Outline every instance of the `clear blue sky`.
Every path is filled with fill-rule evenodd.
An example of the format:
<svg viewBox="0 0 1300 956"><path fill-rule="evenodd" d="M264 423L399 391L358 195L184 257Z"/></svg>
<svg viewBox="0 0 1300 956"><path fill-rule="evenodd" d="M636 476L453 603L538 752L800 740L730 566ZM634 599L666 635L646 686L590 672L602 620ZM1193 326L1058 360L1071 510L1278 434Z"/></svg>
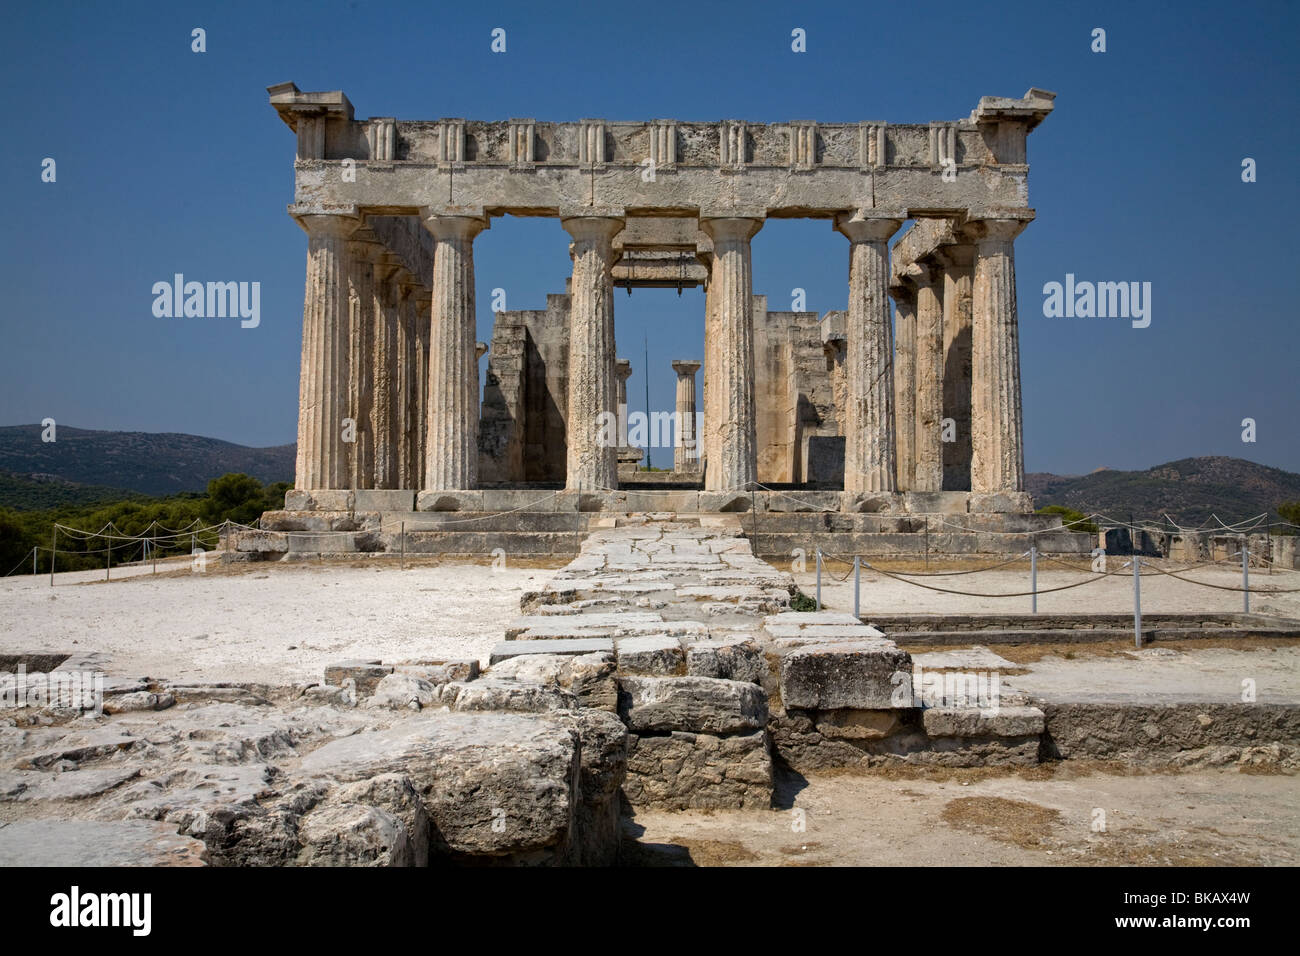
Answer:
<svg viewBox="0 0 1300 956"><path fill-rule="evenodd" d="M648 118L924 122L965 117L982 95L1021 96L1031 85L1058 92L1056 112L1029 137L1033 223L1017 243L1026 452L1028 470L1077 474L1101 466L1139 468L1186 456L1222 453L1300 471L1300 365L1297 361L1297 159L1300 155L1297 4L1275 3L789 3L357 3L29 4L6 11L0 54L7 117L0 176L7 205L0 256L0 424L30 423L48 416L75 427L196 433L256 446L294 441L306 237L288 216L295 139L267 103L266 85L291 80L304 90L343 89L362 118ZM510 308L540 308L568 275L567 236L555 220L504 218L476 241L480 339L490 338L490 289L504 287ZM754 239L754 284L774 308L789 308L790 289L805 288L809 310L845 308L848 244L824 221L772 221ZM642 289L616 298L618 352L633 361L632 405L644 396L643 338L649 334L652 407L673 408L671 358L702 355L702 292ZM155 319L150 286L178 272L195 279L261 281L262 326L243 330L236 321ZM1141 331L1120 320L1043 318L1041 287L1069 272L1082 279L1153 283L1153 321ZM505 55L489 51L494 27L508 31ZM190 52L193 27L207 30L207 53ZM1241 182L1242 158L1258 161L1258 182ZM1089 51L1094 27L1107 30L1107 53ZM1258 443L1242 444L1240 422L1258 422ZM57 160L57 183L39 180L44 157ZM791 52L790 33L807 30L807 53Z"/></svg>

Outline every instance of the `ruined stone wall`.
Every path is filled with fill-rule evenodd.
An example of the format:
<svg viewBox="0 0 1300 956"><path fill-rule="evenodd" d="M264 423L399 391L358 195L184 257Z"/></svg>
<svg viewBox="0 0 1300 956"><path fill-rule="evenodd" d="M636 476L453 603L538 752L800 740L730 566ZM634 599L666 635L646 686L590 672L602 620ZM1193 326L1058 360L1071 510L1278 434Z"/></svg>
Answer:
<svg viewBox="0 0 1300 956"><path fill-rule="evenodd" d="M489 358L480 425L480 480L486 483L557 482L565 479L569 302L568 295L550 294L545 310L520 310L497 313Z"/></svg>

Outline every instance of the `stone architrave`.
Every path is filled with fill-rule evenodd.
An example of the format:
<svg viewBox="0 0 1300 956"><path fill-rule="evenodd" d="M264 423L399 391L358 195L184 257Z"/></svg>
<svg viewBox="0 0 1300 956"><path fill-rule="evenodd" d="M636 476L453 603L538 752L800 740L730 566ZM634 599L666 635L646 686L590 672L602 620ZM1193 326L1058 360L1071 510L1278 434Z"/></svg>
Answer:
<svg viewBox="0 0 1300 956"><path fill-rule="evenodd" d="M674 450L674 470L683 473L692 473L699 470L699 451L695 425L696 421L696 374L701 366L700 362L692 360L674 360L671 364L677 374L676 391L676 442Z"/></svg>
<svg viewBox="0 0 1300 956"><path fill-rule="evenodd" d="M835 217L834 227L850 240L849 295L846 323L845 444L844 490L850 492L893 492L896 486L893 356L888 287L890 275L888 241L905 220L905 212L864 209Z"/></svg>
<svg viewBox="0 0 1300 956"><path fill-rule="evenodd" d="M570 313L566 489L600 490L617 488L618 431L616 402L615 349L613 325L612 239L624 226L622 210L587 208L562 212L561 226L572 236L573 267L570 296Z"/></svg>
<svg viewBox="0 0 1300 956"><path fill-rule="evenodd" d="M309 237L304 304L295 487L304 490L331 489L347 487L346 459L342 439L342 423L348 376L349 330L348 287L349 261L348 240L361 224L355 208L326 212L289 209Z"/></svg>
<svg viewBox="0 0 1300 956"><path fill-rule="evenodd" d="M1024 492L1024 466L1014 250L1014 240L1033 217L1032 210L1018 210L1004 214L971 217L965 228L976 240L972 309L972 441L971 486L973 493Z"/></svg>
<svg viewBox="0 0 1300 956"><path fill-rule="evenodd" d="M714 243L709 288L709 314L706 319L706 343L716 358L706 379L706 406L715 419L707 431L705 488L710 491L752 490L757 479L756 421L754 387L754 343L751 240L765 222L759 214L700 215L700 227Z"/></svg>
<svg viewBox="0 0 1300 956"><path fill-rule="evenodd" d="M424 208L421 219L434 239L433 278L429 351L424 490L464 490L476 487L478 455L478 373L473 253L473 238L490 224L481 210L458 207Z"/></svg>

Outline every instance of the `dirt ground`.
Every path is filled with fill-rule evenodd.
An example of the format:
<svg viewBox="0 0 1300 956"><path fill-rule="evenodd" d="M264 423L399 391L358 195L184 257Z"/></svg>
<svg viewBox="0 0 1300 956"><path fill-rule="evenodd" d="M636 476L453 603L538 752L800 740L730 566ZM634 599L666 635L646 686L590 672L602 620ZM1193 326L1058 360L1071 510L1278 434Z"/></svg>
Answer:
<svg viewBox="0 0 1300 956"><path fill-rule="evenodd" d="M325 665L348 658L396 660L473 657L484 661L518 611L522 594L543 584L564 561L513 561L502 570L480 561L424 559L401 571L395 563L220 565L212 561L202 573L192 573L188 558L167 565L115 568L109 581L98 571L58 574L53 589L47 576L16 575L0 581L0 648L8 652L55 650L102 653L111 674L200 681L253 681L276 684L319 679ZM1256 679L1260 700L1300 701L1300 647L1277 647L1274 642L1186 641L1137 652L1129 645L995 646L989 650L1016 666L1001 668L1014 689L1080 699L1079 688L1121 699L1159 689L1171 698L1237 699L1242 677ZM863 575L863 609L890 612L1029 610L1020 600L970 599L924 590L868 572ZM1149 610L1231 610L1241 602L1238 594L1202 589L1163 576L1143 580L1143 607ZM1118 578L1039 598L1041 612L1131 610L1131 579ZM1012 570L938 579L940 586L990 592L1023 589L1026 572ZM834 611L852 609L852 583L831 584L829 572L823 580L823 604ZM1300 601L1291 595L1256 599L1252 607L1300 618ZM1040 571L1041 588L1078 580L1085 572L1064 569ZM1300 587L1300 575L1253 576L1261 583ZM1200 579L1239 583L1232 573L1210 568L1196 573ZM815 590L814 577L801 573L794 577L809 595ZM907 646L915 655L940 649Z"/></svg>
<svg viewBox="0 0 1300 956"><path fill-rule="evenodd" d="M9 653L41 649L104 653L109 674L210 682L223 680L280 684L320 679L325 665L349 658L399 660L485 658L519 610L520 595L548 580L561 560L539 567L515 563L499 571L486 563L423 563L402 571L395 565L210 565L203 573L192 573L187 558L176 570L116 569L107 583L102 572L59 574L52 589L48 575L11 577L0 582L0 647Z"/></svg>
<svg viewBox="0 0 1300 956"><path fill-rule="evenodd" d="M777 809L766 811L639 811L624 825L628 859L644 865L848 866L931 865L1111 866L1116 865L1189 866L1293 866L1300 862L1300 802L1296 777L1221 770L1148 774L1106 764L1051 764L1021 771L900 769L888 772L786 776L778 782Z"/></svg>

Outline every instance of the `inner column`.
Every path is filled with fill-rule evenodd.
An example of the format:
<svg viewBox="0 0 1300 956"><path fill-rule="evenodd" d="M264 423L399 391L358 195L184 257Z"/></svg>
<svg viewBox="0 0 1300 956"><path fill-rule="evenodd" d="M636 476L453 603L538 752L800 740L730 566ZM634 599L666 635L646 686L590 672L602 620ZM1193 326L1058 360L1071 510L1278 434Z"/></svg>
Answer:
<svg viewBox="0 0 1300 956"><path fill-rule="evenodd" d="M619 442L617 422L614 330L613 326L612 239L625 226L621 210L603 210L604 215L594 210L578 215L562 216L561 225L573 237L572 250L573 269L570 287L566 489L617 489L617 454Z"/></svg>
<svg viewBox="0 0 1300 956"><path fill-rule="evenodd" d="M481 210L451 209L424 209L421 217L425 227L434 236L433 283L428 361L427 437L424 490L468 490L477 484L478 374L473 256L473 238L489 224Z"/></svg>
<svg viewBox="0 0 1300 956"><path fill-rule="evenodd" d="M700 217L700 226L713 241L709 311L706 321L706 349L714 355L706 381L706 408L718 419L707 430L705 489L709 491L751 490L757 479L756 422L754 392L754 362L751 240L765 221L759 216Z"/></svg>

